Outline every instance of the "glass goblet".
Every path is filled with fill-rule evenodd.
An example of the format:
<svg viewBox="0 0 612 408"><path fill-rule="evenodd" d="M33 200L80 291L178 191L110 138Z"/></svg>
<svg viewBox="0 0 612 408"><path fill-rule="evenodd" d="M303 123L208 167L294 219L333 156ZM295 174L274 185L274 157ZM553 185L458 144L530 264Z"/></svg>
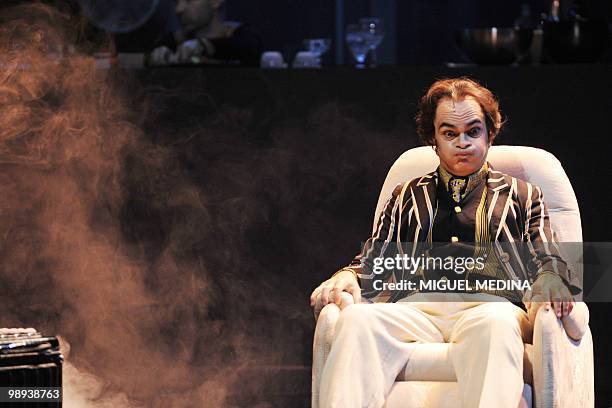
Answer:
<svg viewBox="0 0 612 408"><path fill-rule="evenodd" d="M360 25L355 24L347 25L346 31L345 38L347 45L356 61L356 68L361 69L365 68L365 62L367 54L369 50L369 45L366 40L366 37L363 32Z"/></svg>
<svg viewBox="0 0 612 408"><path fill-rule="evenodd" d="M375 67L377 64L377 55L376 50L382 41L384 37L384 24L383 19L379 18L371 17L363 18L359 19L359 24L365 36L369 49L371 53L370 62L370 66Z"/></svg>

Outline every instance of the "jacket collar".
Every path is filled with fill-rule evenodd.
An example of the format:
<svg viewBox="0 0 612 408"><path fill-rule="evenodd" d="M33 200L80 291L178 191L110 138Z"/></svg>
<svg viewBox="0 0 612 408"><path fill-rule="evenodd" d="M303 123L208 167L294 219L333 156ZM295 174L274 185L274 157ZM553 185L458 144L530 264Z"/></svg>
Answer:
<svg viewBox="0 0 612 408"><path fill-rule="evenodd" d="M494 170L491 164L487 162L488 166L487 184L487 188L493 192L497 191L506 190L510 188L508 181L508 176L501 172ZM437 170L433 171L421 177L417 180L416 187L429 186L430 183L437 186L439 180L439 176Z"/></svg>
<svg viewBox="0 0 612 408"><path fill-rule="evenodd" d="M510 188L508 181L508 176L498 171L494 170L490 163L488 163L489 171L487 179L487 186L490 191L494 192L499 191L506 190Z"/></svg>
<svg viewBox="0 0 612 408"><path fill-rule="evenodd" d="M478 171L468 176L460 177L465 180L465 185L461 194L463 198L473 190L482 182L486 183L486 179L488 178L488 169L489 163L485 162ZM446 170L440 165L437 170L439 178L439 181L446 191L450 191L449 183L455 176Z"/></svg>

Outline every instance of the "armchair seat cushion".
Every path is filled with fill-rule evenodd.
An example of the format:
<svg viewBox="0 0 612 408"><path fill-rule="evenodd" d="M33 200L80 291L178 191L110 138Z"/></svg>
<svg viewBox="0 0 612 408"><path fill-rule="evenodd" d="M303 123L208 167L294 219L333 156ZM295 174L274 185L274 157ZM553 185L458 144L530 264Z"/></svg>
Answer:
<svg viewBox="0 0 612 408"><path fill-rule="evenodd" d="M409 360L406 365L399 374L396 381L400 382L404 381L429 382L455 382L457 381L451 357L453 343L415 343L413 351ZM529 344L525 344L523 379L524 383L532 385L532 374L533 346Z"/></svg>

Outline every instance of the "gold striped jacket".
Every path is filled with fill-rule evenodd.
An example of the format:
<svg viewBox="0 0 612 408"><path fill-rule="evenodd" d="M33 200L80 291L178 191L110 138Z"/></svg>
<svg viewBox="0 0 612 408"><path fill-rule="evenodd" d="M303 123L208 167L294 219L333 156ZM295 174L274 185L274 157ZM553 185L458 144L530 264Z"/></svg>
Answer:
<svg viewBox="0 0 612 408"><path fill-rule="evenodd" d="M543 272L553 272L559 275L574 295L581 291L576 279L561 256L555 233L551 227L547 208L540 187L495 170L490 165L486 182L487 209L486 213L491 242L498 262L510 280L527 280L532 283ZM361 253L357 255L348 267L356 272L360 282L363 296L372 300L395 302L411 293L406 291L394 291L388 294L374 288L374 281L397 282L411 278L403 271L375 274L372 268L375 258L387 256L389 247L407 243L412 253L407 255L414 257L423 253L431 242L433 222L437 208L437 194L438 172L434 171L405 183L398 184L380 214L374 234L364 244ZM529 256L523 256L526 250Z"/></svg>

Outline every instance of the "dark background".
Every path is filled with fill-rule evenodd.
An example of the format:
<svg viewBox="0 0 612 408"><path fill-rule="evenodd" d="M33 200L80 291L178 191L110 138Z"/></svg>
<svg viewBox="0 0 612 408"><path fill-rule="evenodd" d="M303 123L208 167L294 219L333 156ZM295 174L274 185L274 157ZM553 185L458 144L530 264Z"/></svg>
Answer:
<svg viewBox="0 0 612 408"><path fill-rule="evenodd" d="M220 234L220 240L203 250L203 256L212 256L228 245L241 253L233 266L235 279L270 284L271 293L252 293L255 309L250 315L254 339L274 327L283 327L286 351L283 365L290 371L271 377L261 397L268 401L290 401L292 406L309 404L311 344L314 322L307 302L311 289L352 258L371 231L373 212L387 169L404 150L418 145L413 122L417 99L436 77L468 75L482 82L500 97L501 106L508 122L496 143L540 147L559 157L574 187L580 205L584 241L610 241L610 224L607 212L610 192L600 181L611 178L607 124L611 106L608 94L610 65L451 69L430 67L393 67L361 72L343 68L301 72L270 72L246 69L163 69L135 72L133 84L158 102L164 113L143 123L149 138L174 150L193 181L208 195L216 223L233 216L227 223L240 226ZM610 333L610 304L589 303L594 344L597 406L608 407L612 402L612 354L607 340ZM260 344L264 351L279 345L278 340ZM585 286L592 287L594 278L586 275ZM136 211L125 222L132 223L139 217ZM148 88L158 89L154 95L148 94ZM260 294L273 303L261 301ZM231 203L243 203L233 209ZM220 264L220 273L228 268Z"/></svg>

